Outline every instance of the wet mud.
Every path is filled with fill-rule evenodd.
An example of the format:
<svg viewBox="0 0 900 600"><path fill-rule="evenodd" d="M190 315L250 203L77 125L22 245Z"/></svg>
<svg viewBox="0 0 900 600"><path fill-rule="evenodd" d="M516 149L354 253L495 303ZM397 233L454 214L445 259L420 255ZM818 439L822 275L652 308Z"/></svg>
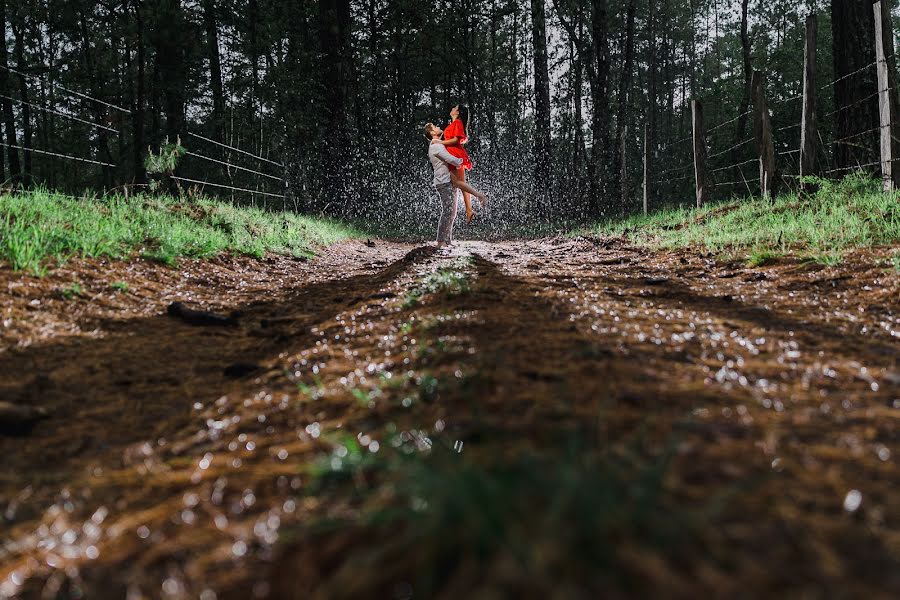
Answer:
<svg viewBox="0 0 900 600"><path fill-rule="evenodd" d="M449 256L409 244L341 244L310 261L229 259L184 263L176 270L153 264L75 261L40 280L0 269L3 304L0 355L0 393L8 403L43 407L51 415L22 436L1 436L0 504L5 532L0 547L0 595L25 598L280 597L463 597L477 590L485 597L750 597L895 597L900 591L900 503L897 499L900 398L900 277L887 260L893 249L860 250L832 268L785 258L763 268L695 252L650 252L607 239L563 238L517 242L462 242ZM575 446L606 461L659 465L658 498L649 516L634 517L626 502L622 526L599 531L613 546L608 569L584 569L558 532L538 535L527 521L502 530L527 541L526 558L495 547L467 554L465 543L444 547L436 536L403 546L404 520L386 529L370 516L401 501L404 474L391 467L392 454L429 454L441 443L467 463L493 465ZM175 301L195 309L233 316L234 326L196 326L165 314ZM663 542L651 533L659 519L686 523ZM535 497L534 519L553 511Z"/></svg>

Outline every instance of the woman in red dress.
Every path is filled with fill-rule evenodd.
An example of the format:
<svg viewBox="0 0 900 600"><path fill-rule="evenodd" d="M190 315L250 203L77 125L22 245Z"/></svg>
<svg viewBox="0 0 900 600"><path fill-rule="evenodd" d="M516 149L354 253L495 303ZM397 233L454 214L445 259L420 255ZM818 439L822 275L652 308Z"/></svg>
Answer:
<svg viewBox="0 0 900 600"><path fill-rule="evenodd" d="M463 164L457 169L451 169L451 175L455 185L461 189L465 205L467 225L474 216L471 199L471 194L466 188L470 189L466 182L466 171L471 170L473 164L463 146L468 142L467 131L469 116L468 108L463 105L455 105L450 112L451 122L444 131L444 138L441 142L447 147L447 151L452 155L463 160ZM483 208L486 201L482 196L481 200Z"/></svg>

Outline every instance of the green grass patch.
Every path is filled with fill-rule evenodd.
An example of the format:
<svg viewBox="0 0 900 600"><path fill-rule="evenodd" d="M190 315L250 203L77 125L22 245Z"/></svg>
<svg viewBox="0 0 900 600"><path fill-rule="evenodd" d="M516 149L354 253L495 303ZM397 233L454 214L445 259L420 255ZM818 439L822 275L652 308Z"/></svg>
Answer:
<svg viewBox="0 0 900 600"><path fill-rule="evenodd" d="M471 283L467 268L470 264L470 260L466 258L457 260L450 265L442 267L427 276L417 285L406 293L402 306L407 309L417 306L423 297L427 295L440 293L448 297L456 297L468 293L471 289Z"/></svg>
<svg viewBox="0 0 900 600"><path fill-rule="evenodd" d="M77 297L81 297L83 294L83 289L79 282L74 282L69 285L65 286L60 289L60 293L63 298L67 300L71 300Z"/></svg>
<svg viewBox="0 0 900 600"><path fill-rule="evenodd" d="M361 235L358 231L338 222L285 212L276 212L247 207L240 207L207 198L187 199L139 195L126 198L117 194L102 199L75 198L45 190L36 190L0 196L0 260L7 261L14 270L27 270L40 276L51 266L74 256L123 258L138 255L172 265L180 257L204 258L229 253L261 257L268 253L308 257L319 247Z"/></svg>
<svg viewBox="0 0 900 600"><path fill-rule="evenodd" d="M113 282L110 286L113 291L127 293L129 290L129 286L127 282L117 281L118 282Z"/></svg>
<svg viewBox="0 0 900 600"><path fill-rule="evenodd" d="M318 496L343 495L351 485L363 507L352 523L340 520L314 523L306 528L314 545L331 533L355 526L368 544L359 544L339 559L347 563L325 589L343 589L342 575L366 573L368 590L388 585L399 570L411 577L417 593L429 598L458 577L493 578L493 565L503 564L508 580L526 579L550 588L561 580L576 581L598 591L619 578L623 564L617 550L624 545L675 559L684 552L702 552L698 531L717 517L711 502L688 504L675 501L664 485L671 455L644 457L629 449L612 453L593 450L570 435L568 448L546 448L541 452L474 452L455 438L427 437L421 432L405 432L381 444L382 451L374 455L359 448L354 439L349 439L331 455L322 457L307 492ZM477 572L466 571L466 558L473 557L486 568ZM384 494L361 488L357 482L379 483Z"/></svg>
<svg viewBox="0 0 900 600"><path fill-rule="evenodd" d="M819 179L809 180L819 188L813 195L785 194L772 201L757 198L710 204L700 209L679 208L660 211L645 217L641 215L599 224L590 232L610 236L623 236L635 244L662 249L697 247L716 252L734 252L746 256L751 263L761 264L781 254L796 252L833 265L847 249L900 243L900 194L883 194L880 183L862 174L855 174L837 182Z"/></svg>

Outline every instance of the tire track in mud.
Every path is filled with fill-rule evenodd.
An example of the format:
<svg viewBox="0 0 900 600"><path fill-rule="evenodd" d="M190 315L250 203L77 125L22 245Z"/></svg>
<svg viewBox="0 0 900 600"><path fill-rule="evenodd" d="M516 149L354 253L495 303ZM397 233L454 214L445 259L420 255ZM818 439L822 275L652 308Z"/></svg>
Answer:
<svg viewBox="0 0 900 600"><path fill-rule="evenodd" d="M352 414L358 402L335 377L325 382L338 388L340 399L324 399L307 385L319 386L319 366L334 362L337 373L352 376L358 363L371 364L367 351L385 356L378 337L370 335L372 323L390 325L404 294L422 274L437 269L433 248L419 247L378 273L304 286L277 303L243 307L240 330L224 332L192 328L162 317L123 326L129 336L113 336L97 342L105 354L111 345L127 354L130 345L152 342L176 329L183 334L183 355L168 356L167 368L189 380L190 388L165 380L151 381L163 407L180 411L160 422L131 406L119 407L122 419L152 419L155 430L133 429L111 443L85 449L76 457L60 464L34 457L55 442L64 446L68 438L56 428L39 428L29 440L34 443L13 458L21 468L4 481L4 489L19 496L7 505L17 543L0 548L0 585L13 586L9 577L30 583L23 597L67 580L60 570L41 566L61 567L51 548L67 552L65 564L87 569L79 584L92 597L118 597L139 589L157 589L168 575L199 594L207 578L244 599L251 592L242 586L252 579L250 568L222 570L222 562L236 561L252 550L238 550L234 543L253 549L254 540L267 547L268 534L255 535L290 498L299 474L312 469L319 454L332 448L334 441L318 441L319 431L338 432L343 422L370 421L379 411L366 409L361 420ZM84 419L108 414L109 387L92 389L93 412L82 410L68 416L77 428ZM250 358L261 366L257 372L239 381L225 381L221 369L229 360ZM82 364L91 360L82 345L54 349L62 354L77 350ZM168 348L161 348L141 358L152 369ZM238 346L225 348L209 344L221 336ZM203 514L213 531L191 527ZM344 332L350 319L362 316L352 335ZM108 534L108 541L80 534L81 530ZM184 369L189 358L209 368ZM25 469L39 469L40 485ZM102 420L91 424L103 431L111 424ZM286 522L300 508L284 509ZM187 555L194 556L183 569L181 559Z"/></svg>
<svg viewBox="0 0 900 600"><path fill-rule="evenodd" d="M98 389L92 418L151 424L110 448L87 446L66 468L70 491L42 515L49 497L22 499L22 515L49 539L62 541L68 528L88 531L97 514L106 534L97 560L87 560L82 535L77 542L82 587L101 598L161 589L197 597L208 585L221 599L270 594L278 598L339 597L392 587L417 560L360 569L352 558L383 542L390 558L391 543L356 527L307 540L309 522L360 522L367 498L389 497L392 490L368 474L357 475L340 494L320 496L306 488L346 460L352 445L374 454L395 435L419 446L429 435L464 441L468 458L503 461L523 452L554 452L576 438L603 452L635 451L648 457L675 452L663 483L679 506L705 510L716 498L727 498L727 506L708 517L700 542L705 552L671 562L635 549L623 559L632 580L669 597L749 595L827 596L834 588L853 596L877 598L898 587L888 528L896 512L886 488L893 464L863 459L856 449L891 445L892 425L862 412L883 404L889 393L866 391L867 381L851 381L851 400L864 408L821 414L818 386L829 391L818 366L802 362L785 383L774 378L778 357L794 348L775 346L766 360L737 362L757 313L739 303L719 299L710 303L680 281L646 283L653 269L622 273L622 248L574 252L525 244L462 243L449 258L420 249L373 275L304 287L286 301L243 308L245 327L236 332L195 331L159 318L134 329L161 338L179 328L208 343L240 335L244 344L234 349L213 347L196 358L184 348L169 357L164 350L142 358L151 373L186 373L159 368L153 361L175 357L180 364L196 360L190 378L218 383L185 387L174 381L148 382L170 394L157 413L127 405L104 413ZM558 582L533 580L503 564L463 568L445 595L459 597L482 586L524 597L551 596ZM469 284L460 293L426 292L413 301L422 282L448 266L466 275ZM223 358L260 363L260 371L239 381L222 383ZM863 490L873 510L846 515L840 504L851 485ZM780 411L739 378L765 378L785 387L766 389L770 401L783 400ZM34 458L39 450L26 448L18 465L54 472L50 462ZM35 573L32 591L63 580L58 569ZM20 566L48 554L22 548L15 553ZM111 460L122 463L95 475L75 470ZM164 409L197 401L200 406L172 418ZM767 337L785 337L793 322L784 318ZM824 325L806 334L833 338L841 333ZM139 349L139 340L122 339L128 352ZM75 349L61 349L55 360L75 356ZM89 484L94 497L81 495Z"/></svg>

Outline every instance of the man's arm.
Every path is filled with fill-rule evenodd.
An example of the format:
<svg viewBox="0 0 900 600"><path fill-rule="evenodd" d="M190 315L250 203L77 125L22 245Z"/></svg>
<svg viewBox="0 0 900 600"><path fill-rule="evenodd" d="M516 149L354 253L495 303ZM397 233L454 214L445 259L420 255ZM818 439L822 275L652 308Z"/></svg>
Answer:
<svg viewBox="0 0 900 600"><path fill-rule="evenodd" d="M463 161L462 159L454 156L447 151L445 147L441 147L436 154L436 156L446 163L455 166L453 167L458 167L462 165Z"/></svg>

